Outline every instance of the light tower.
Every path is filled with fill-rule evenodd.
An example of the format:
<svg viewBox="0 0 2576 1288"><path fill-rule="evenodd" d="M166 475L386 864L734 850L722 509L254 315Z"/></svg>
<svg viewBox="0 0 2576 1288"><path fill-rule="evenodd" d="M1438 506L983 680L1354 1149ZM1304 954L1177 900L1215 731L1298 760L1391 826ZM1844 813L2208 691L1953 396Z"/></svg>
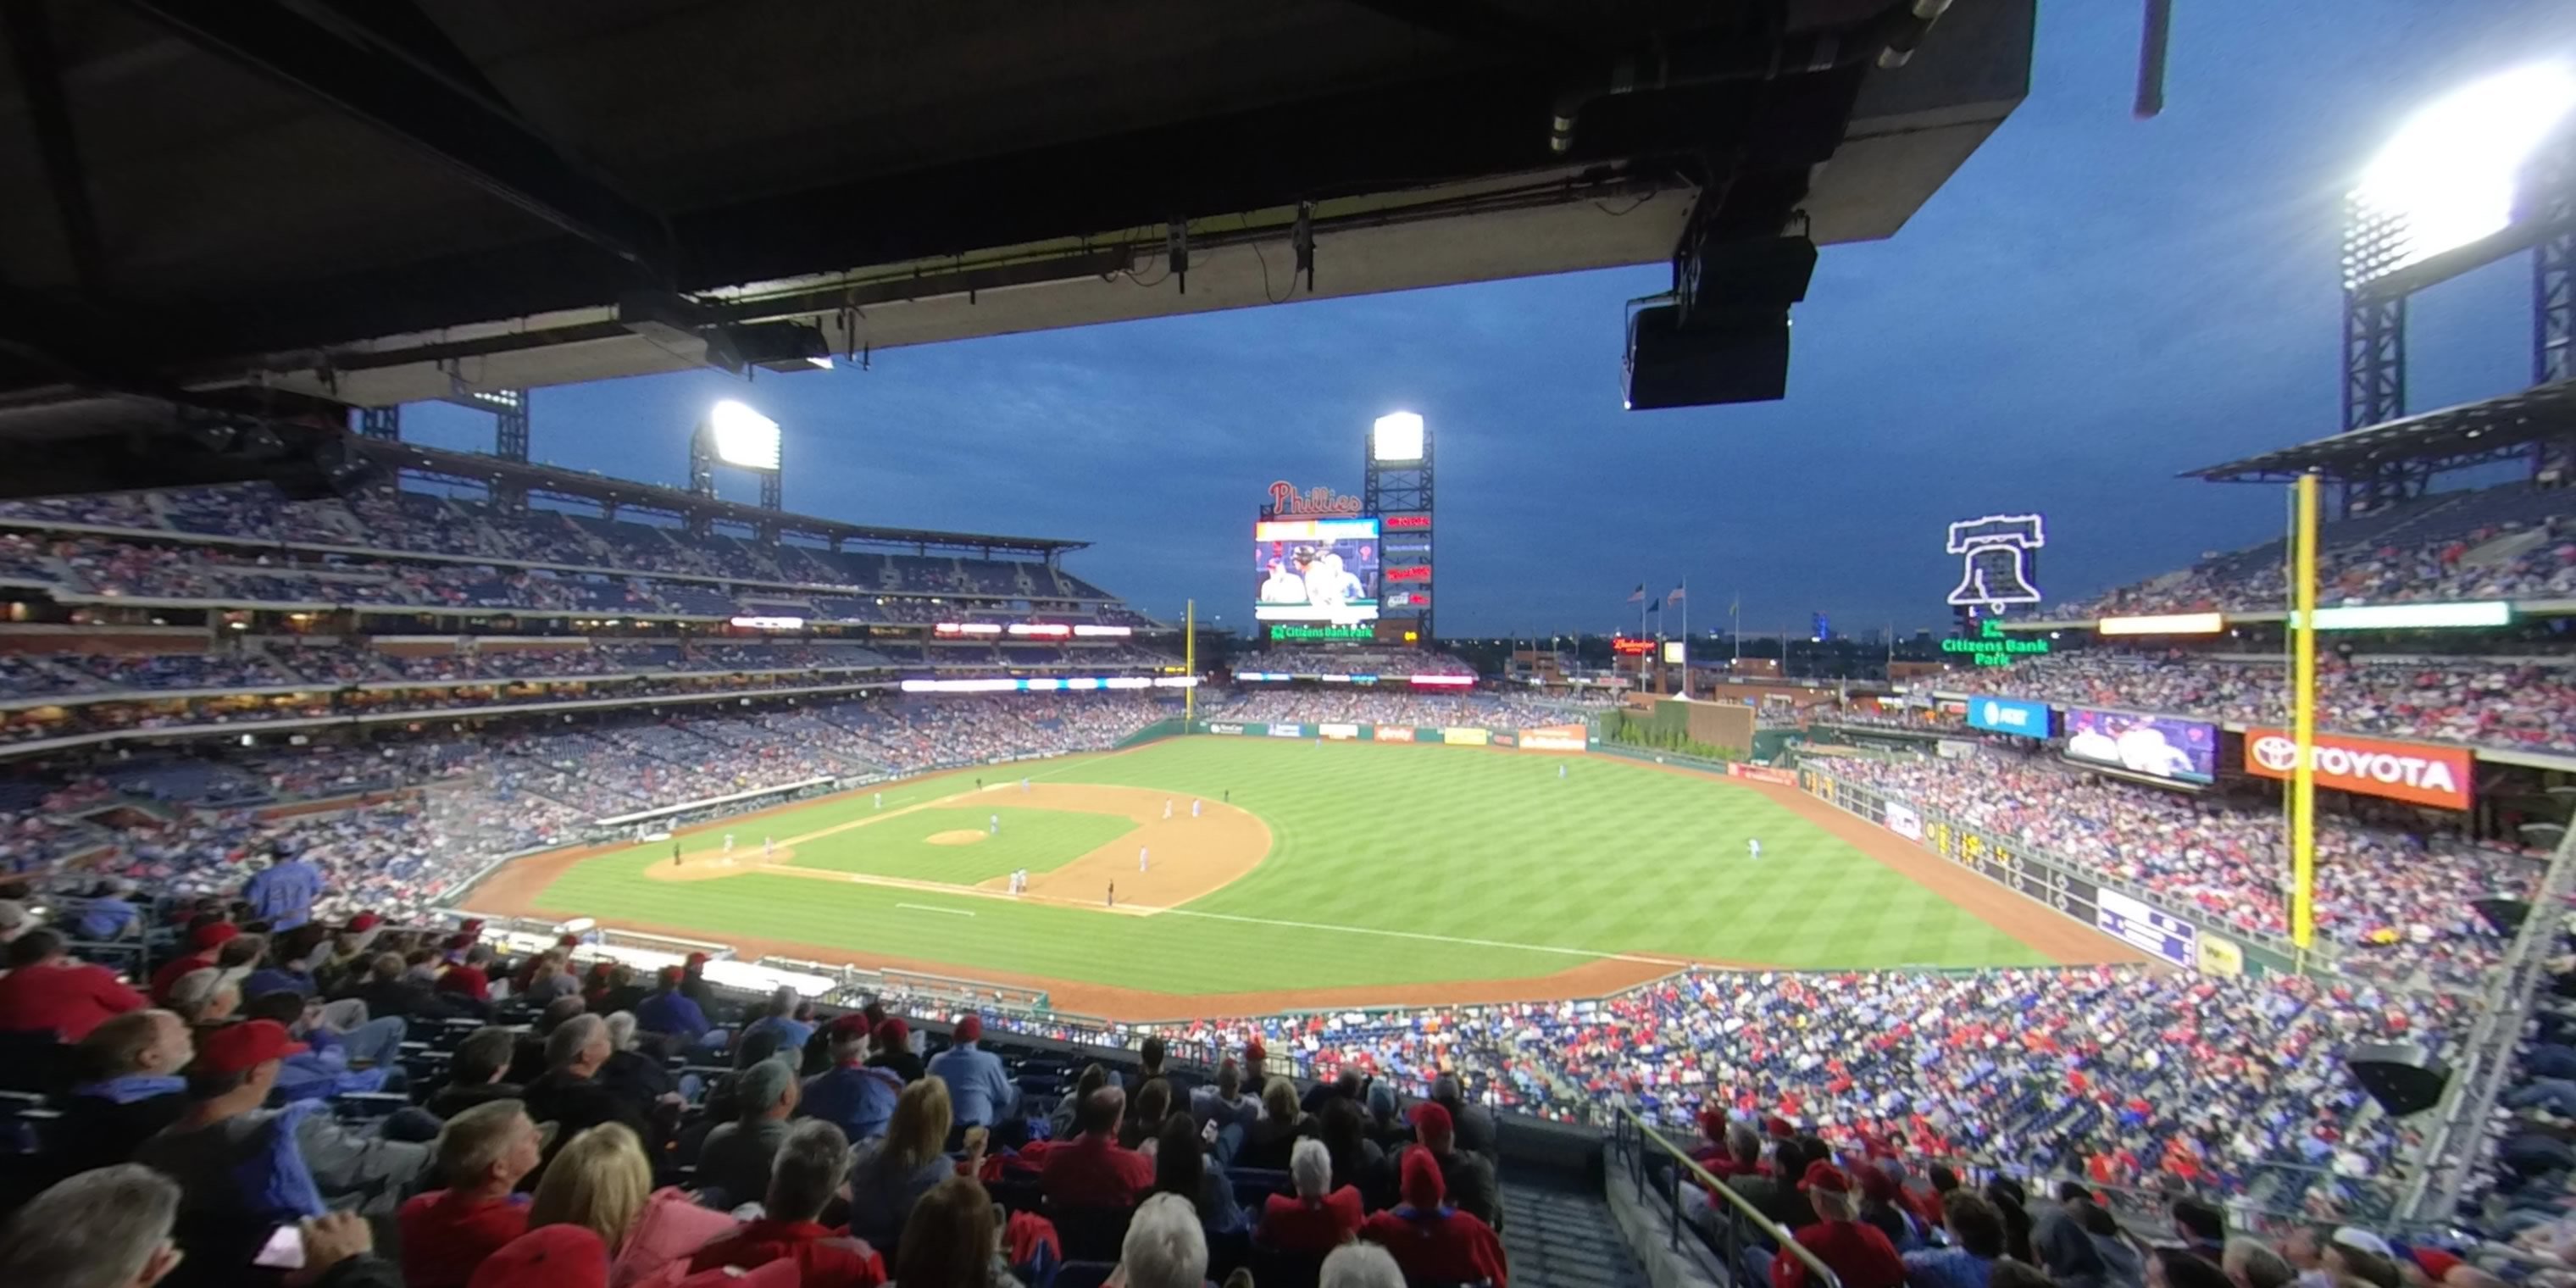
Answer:
<svg viewBox="0 0 2576 1288"><path fill-rule="evenodd" d="M736 400L724 400L714 405L691 438L689 490L702 497L715 498L714 470L719 464L748 470L760 476L762 509L783 510L780 431L777 423Z"/></svg>
<svg viewBox="0 0 2576 1288"><path fill-rule="evenodd" d="M1422 415L1398 410L1375 419L1366 454L1363 513L1380 520L1381 568L1379 640L1429 646L1435 638L1433 562L1433 439Z"/></svg>

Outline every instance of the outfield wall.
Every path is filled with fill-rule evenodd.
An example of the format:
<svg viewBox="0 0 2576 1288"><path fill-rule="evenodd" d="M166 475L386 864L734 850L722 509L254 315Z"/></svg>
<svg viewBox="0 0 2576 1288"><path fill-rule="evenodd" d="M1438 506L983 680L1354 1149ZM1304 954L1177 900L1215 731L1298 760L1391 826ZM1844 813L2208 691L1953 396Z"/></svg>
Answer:
<svg viewBox="0 0 2576 1288"><path fill-rule="evenodd" d="M1593 740L1587 728L1577 723L1525 728L1499 728L1484 726L1426 726L1339 722L1263 722L1201 721L1194 731L1219 736L1268 737L1338 741L1364 741L1462 746L1486 746L1555 753L1582 753L1592 748Z"/></svg>
<svg viewBox="0 0 2576 1288"><path fill-rule="evenodd" d="M2177 909L2146 889L2080 869L2064 859L1995 836L1935 810L1811 767L1795 771L1796 784L1813 796L1920 845L1957 864L2173 965L2219 975L2299 974L2301 957L2284 939L2248 933L2219 922L2187 906ZM2306 959L2309 971L2332 974L2337 964L2330 954L2310 952Z"/></svg>

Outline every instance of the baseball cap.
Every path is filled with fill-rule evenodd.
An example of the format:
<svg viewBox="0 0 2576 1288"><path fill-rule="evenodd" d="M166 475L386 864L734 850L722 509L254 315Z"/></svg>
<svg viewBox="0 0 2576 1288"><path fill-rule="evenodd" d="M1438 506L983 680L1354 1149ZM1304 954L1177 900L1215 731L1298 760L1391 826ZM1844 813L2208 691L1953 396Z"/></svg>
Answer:
<svg viewBox="0 0 2576 1288"><path fill-rule="evenodd" d="M600 1236L582 1225L561 1224L539 1227L515 1238L487 1257L472 1273L467 1288L605 1288L609 1281L607 1248Z"/></svg>
<svg viewBox="0 0 2576 1288"><path fill-rule="evenodd" d="M214 922L200 927L191 933L189 942L192 949L201 952L213 950L239 936L241 932L239 927L229 922Z"/></svg>
<svg viewBox="0 0 2576 1288"><path fill-rule="evenodd" d="M383 918L372 912L361 912L351 918L347 924L346 930L352 933L359 933L374 929L383 923Z"/></svg>
<svg viewBox="0 0 2576 1288"><path fill-rule="evenodd" d="M1258 1060L1266 1059L1266 1048L1262 1040L1257 1034L1246 1039L1244 1047L1244 1053L1247 1059Z"/></svg>
<svg viewBox="0 0 2576 1288"><path fill-rule="evenodd" d="M709 955L703 952L692 952L685 957L685 966L690 967L702 966L711 960Z"/></svg>
<svg viewBox="0 0 2576 1288"><path fill-rule="evenodd" d="M1447 1139L1454 1134L1454 1124L1451 1113L1443 1106L1429 1100L1416 1104L1411 1112L1410 1121L1424 1139Z"/></svg>
<svg viewBox="0 0 2576 1288"><path fill-rule="evenodd" d="M2343 1247L2372 1254L2384 1258L2394 1259L2394 1250L2387 1240L2374 1232L2354 1226L2341 1226L2333 1232L2330 1242Z"/></svg>
<svg viewBox="0 0 2576 1288"><path fill-rule="evenodd" d="M977 1042L982 1035L983 1027L979 1015L968 1014L956 1022L954 1030L954 1040L959 1043Z"/></svg>
<svg viewBox="0 0 2576 1288"><path fill-rule="evenodd" d="M1848 1175L1829 1161L1820 1159L1809 1164L1799 1183L1806 1189L1820 1189L1834 1193L1850 1193L1851 1181Z"/></svg>
<svg viewBox="0 0 2576 1288"><path fill-rule="evenodd" d="M2429 1246L2411 1249L2412 1258L2429 1278L2437 1283L2442 1282L2450 1271L2464 1263L2460 1257L2443 1249Z"/></svg>
<svg viewBox="0 0 2576 1288"><path fill-rule="evenodd" d="M284 1026L269 1020L250 1020L221 1027L199 1039L194 1064L195 1071L210 1074L241 1074L267 1062L307 1051L307 1045L292 1040Z"/></svg>
<svg viewBox="0 0 2576 1288"><path fill-rule="evenodd" d="M828 1031L835 1039L843 1039L867 1036L872 1030L867 1017L863 1012L847 1012L835 1017L828 1026Z"/></svg>
<svg viewBox="0 0 2576 1288"><path fill-rule="evenodd" d="M879 1045L888 1048L904 1046L909 1042L909 1027L901 1017L889 1017L877 1026L874 1036Z"/></svg>
<svg viewBox="0 0 2576 1288"><path fill-rule="evenodd" d="M1400 1189L1405 1202L1419 1210L1439 1207L1445 1196L1444 1180L1437 1162L1427 1150L1413 1149L1404 1152L1400 1166Z"/></svg>
<svg viewBox="0 0 2576 1288"><path fill-rule="evenodd" d="M1788 1138L1795 1135L1795 1127L1784 1118L1777 1115L1772 1115L1763 1118L1763 1129L1766 1136L1777 1138Z"/></svg>

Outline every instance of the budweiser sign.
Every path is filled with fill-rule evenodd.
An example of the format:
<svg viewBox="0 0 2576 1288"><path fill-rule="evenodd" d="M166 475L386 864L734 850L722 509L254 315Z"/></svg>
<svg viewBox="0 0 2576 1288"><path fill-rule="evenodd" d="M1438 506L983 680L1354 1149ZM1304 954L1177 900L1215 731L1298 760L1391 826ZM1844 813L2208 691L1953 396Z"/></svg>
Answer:
<svg viewBox="0 0 2576 1288"><path fill-rule="evenodd" d="M1363 502L1359 497L1337 494L1330 488L1320 486L1301 492L1293 485L1283 480L1272 483L1268 489L1271 517L1282 518L1302 516L1327 517L1354 517L1361 514Z"/></svg>
<svg viewBox="0 0 2576 1288"><path fill-rule="evenodd" d="M2341 734L2317 734L2311 749L2316 782L2320 787L2463 811L2471 805L2474 756L2468 749L2355 737ZM2257 726L2244 733L2247 771L2259 776L2286 781L2293 775L2297 760L2296 744L2287 730Z"/></svg>

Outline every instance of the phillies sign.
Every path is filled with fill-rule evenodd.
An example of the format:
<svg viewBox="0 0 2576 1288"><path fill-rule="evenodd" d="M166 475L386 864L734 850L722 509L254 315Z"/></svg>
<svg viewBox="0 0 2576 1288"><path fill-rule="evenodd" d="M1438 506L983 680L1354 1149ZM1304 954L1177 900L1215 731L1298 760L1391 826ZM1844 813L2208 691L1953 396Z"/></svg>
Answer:
<svg viewBox="0 0 2576 1288"><path fill-rule="evenodd" d="M2355 737L2341 734L2319 734L2312 743L2311 758L2318 786L2455 810L2465 810L2471 805L2474 756L2468 749ZM2296 743L2286 729L2255 727L2244 734L2246 768L2255 775L2282 780L2291 778L2297 763Z"/></svg>
<svg viewBox="0 0 2576 1288"><path fill-rule="evenodd" d="M1302 493L1293 485L1283 480L1272 483L1268 489L1272 516L1278 518L1298 516L1359 516L1363 506L1362 498L1336 494L1328 487L1317 486Z"/></svg>

